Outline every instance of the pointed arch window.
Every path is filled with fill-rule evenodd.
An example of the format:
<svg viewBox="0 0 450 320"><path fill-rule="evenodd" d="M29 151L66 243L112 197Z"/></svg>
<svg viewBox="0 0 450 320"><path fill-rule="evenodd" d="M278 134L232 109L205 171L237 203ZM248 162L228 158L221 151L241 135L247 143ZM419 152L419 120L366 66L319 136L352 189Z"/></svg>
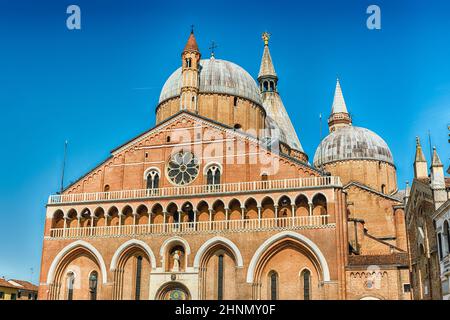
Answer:
<svg viewBox="0 0 450 320"><path fill-rule="evenodd" d="M221 180L221 171L219 166L215 165L211 165L211 166L207 168L207 185L219 185Z"/></svg>
<svg viewBox="0 0 450 320"><path fill-rule="evenodd" d="M270 300L277 300L278 298L278 276L277 272L273 271L272 270L269 274L269 282L270 296Z"/></svg>
<svg viewBox="0 0 450 320"><path fill-rule="evenodd" d="M218 300L223 300L223 295L224 271L224 258L223 254L222 254L218 256L218 281L217 285L218 293Z"/></svg>
<svg viewBox="0 0 450 320"><path fill-rule="evenodd" d="M69 272L67 275L67 290L68 288L67 296L67 300L73 300L73 292L74 288L75 276L73 272Z"/></svg>
<svg viewBox="0 0 450 320"><path fill-rule="evenodd" d="M146 181L147 179L147 189L158 189L159 187L159 178L160 180L159 172L155 169L151 169L147 174Z"/></svg>
<svg viewBox="0 0 450 320"><path fill-rule="evenodd" d="M97 298L97 291L98 279L98 275L97 271L94 271L90 274L89 279L90 298L90 300L96 300Z"/></svg>
<svg viewBox="0 0 450 320"><path fill-rule="evenodd" d="M187 68L191 68L192 66L192 62L191 58L186 58L186 66Z"/></svg>
<svg viewBox="0 0 450 320"><path fill-rule="evenodd" d="M301 279L303 288L303 296L304 300L311 300L311 272L308 270L304 270L301 275Z"/></svg>
<svg viewBox="0 0 450 320"><path fill-rule="evenodd" d="M138 256L137 258L136 269L135 291L135 300L140 300L141 286L142 265L142 256Z"/></svg>

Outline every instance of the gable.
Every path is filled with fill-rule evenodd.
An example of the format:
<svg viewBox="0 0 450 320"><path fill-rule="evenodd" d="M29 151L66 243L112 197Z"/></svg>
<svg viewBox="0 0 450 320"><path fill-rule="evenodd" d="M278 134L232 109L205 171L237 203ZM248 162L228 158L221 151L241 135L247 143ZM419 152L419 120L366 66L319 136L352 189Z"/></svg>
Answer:
<svg viewBox="0 0 450 320"><path fill-rule="evenodd" d="M164 122L113 150L110 157L105 161L66 189L64 193L102 192L107 187L109 191L122 190L142 189L146 188L144 175L150 167L159 171L161 176L161 187L169 187L174 185L167 179L166 166L171 155L180 151L193 153L200 163L200 170L198 177L191 184L206 184L203 170L209 163L217 163L223 170L223 178L220 183L226 183L261 180L261 175L266 173L271 180L316 176L321 176L317 170L302 162L282 154L276 150L268 150L257 138L202 117L183 111L168 119Z"/></svg>

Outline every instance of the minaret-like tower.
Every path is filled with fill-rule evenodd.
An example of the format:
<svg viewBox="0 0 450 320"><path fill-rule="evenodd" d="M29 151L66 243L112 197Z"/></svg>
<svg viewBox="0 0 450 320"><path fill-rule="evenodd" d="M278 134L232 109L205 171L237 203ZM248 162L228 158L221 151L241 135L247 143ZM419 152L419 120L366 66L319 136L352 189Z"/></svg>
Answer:
<svg viewBox="0 0 450 320"><path fill-rule="evenodd" d="M269 49L269 43L270 33L264 32L261 39L264 41L264 48L258 79L263 105L267 113L267 117L273 121L280 131L279 137L280 141L285 143L294 149L300 151L303 155L304 152L289 116L285 108L277 89L278 77L275 71Z"/></svg>
<svg viewBox="0 0 450 320"><path fill-rule="evenodd" d="M433 191L433 196L435 204L435 209L438 209L447 199L447 194L445 189L445 185L444 168L439 156L434 146L433 151L432 163L430 168L431 172L431 188Z"/></svg>
<svg viewBox="0 0 450 320"><path fill-rule="evenodd" d="M340 84L339 78L337 79L334 97L331 114L328 120L329 131L332 132L341 127L350 126L352 125L352 121L351 117L348 112Z"/></svg>
<svg viewBox="0 0 450 320"><path fill-rule="evenodd" d="M428 173L427 162L423 153L419 137L416 137L416 151L414 165L414 176L417 180L418 179L428 178Z"/></svg>
<svg viewBox="0 0 450 320"><path fill-rule="evenodd" d="M182 80L180 102L180 110L189 110L193 112L197 113L198 110L197 105L197 100L199 89L199 72L201 55L195 38L193 29L192 29L188 40L184 49L182 53Z"/></svg>

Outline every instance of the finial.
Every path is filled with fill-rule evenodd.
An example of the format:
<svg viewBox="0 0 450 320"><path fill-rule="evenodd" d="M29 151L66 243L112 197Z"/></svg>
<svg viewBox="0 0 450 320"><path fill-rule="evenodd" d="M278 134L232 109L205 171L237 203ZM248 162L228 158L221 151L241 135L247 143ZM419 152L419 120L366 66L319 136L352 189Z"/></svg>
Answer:
<svg viewBox="0 0 450 320"><path fill-rule="evenodd" d="M267 32L263 32L262 37L263 42L264 40L264 45L267 46L268 46L269 41L271 34Z"/></svg>
<svg viewBox="0 0 450 320"><path fill-rule="evenodd" d="M191 28L191 34L194 34L194 26L192 23Z"/></svg>
<svg viewBox="0 0 450 320"><path fill-rule="evenodd" d="M216 41L212 41L211 44L212 45L208 48L211 50L211 58L214 58L215 56L215 49L218 47L216 43L214 42Z"/></svg>
<svg viewBox="0 0 450 320"><path fill-rule="evenodd" d="M416 136L416 144L417 146L420 145L420 140L419 136Z"/></svg>

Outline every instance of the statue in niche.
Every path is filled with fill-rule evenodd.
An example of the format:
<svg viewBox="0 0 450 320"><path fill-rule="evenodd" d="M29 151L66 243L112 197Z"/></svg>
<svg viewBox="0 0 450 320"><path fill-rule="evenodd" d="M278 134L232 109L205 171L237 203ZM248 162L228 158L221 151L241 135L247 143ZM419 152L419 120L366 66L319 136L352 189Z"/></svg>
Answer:
<svg viewBox="0 0 450 320"><path fill-rule="evenodd" d="M180 254L179 250L176 250L173 254L172 256L173 260L173 265L172 272L179 272L180 266Z"/></svg>

